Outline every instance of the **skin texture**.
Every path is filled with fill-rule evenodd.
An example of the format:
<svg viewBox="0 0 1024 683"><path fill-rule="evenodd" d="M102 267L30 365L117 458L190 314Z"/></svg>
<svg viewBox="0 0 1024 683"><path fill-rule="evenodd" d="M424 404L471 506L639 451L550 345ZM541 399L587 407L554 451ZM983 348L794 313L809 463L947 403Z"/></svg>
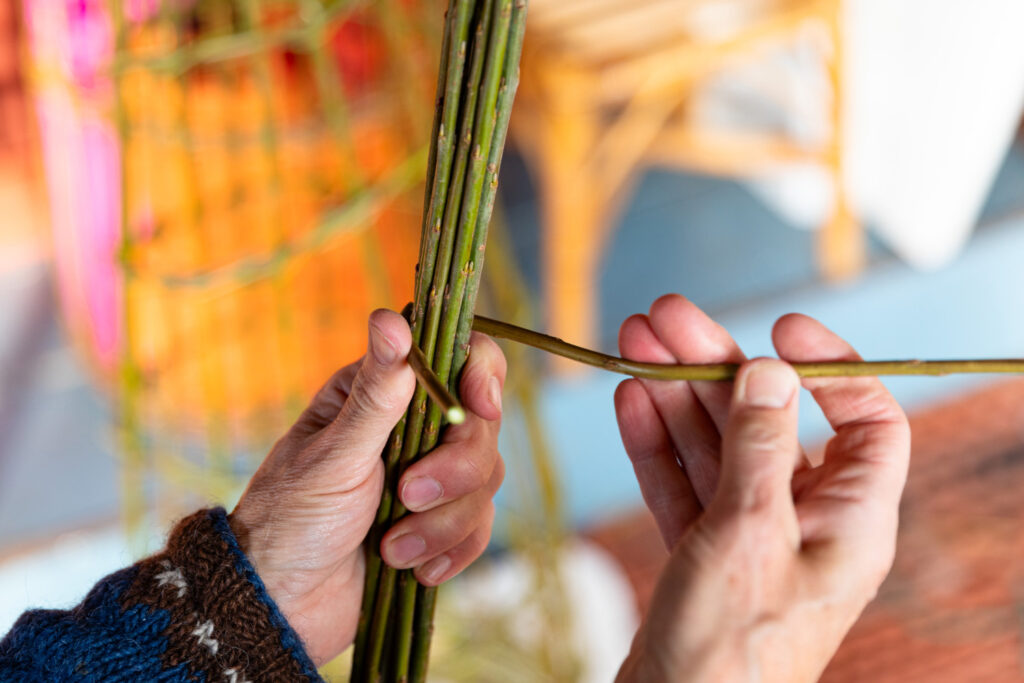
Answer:
<svg viewBox="0 0 1024 683"><path fill-rule="evenodd" d="M735 384L626 380L617 389L615 401L620 430L646 502L655 517L671 555L618 680L622 681L815 681L841 642L890 569L894 555L899 501L907 474L910 438L906 416L876 378L823 378L802 381L835 429L821 464L811 466L796 440L799 379L785 361L859 360L852 347L811 318L795 314L782 317L773 328L773 342L781 360L759 359L749 362L724 330L683 297L671 294L655 301L648 315L636 315L623 322L619 342L623 356L640 361L672 362L744 362Z"/></svg>
<svg viewBox="0 0 1024 683"><path fill-rule="evenodd" d="M341 369L326 383L287 434L279 440L252 479L231 517L231 524L273 598L318 665L330 660L350 644L354 637L362 593L365 564L363 544L377 510L383 486L382 452L391 430L402 415L414 392L415 378L405 360L412 342L407 322L397 313L379 309L370 316L368 352L362 359ZM495 513L492 499L503 479L504 467L496 446L506 365L500 349L489 337L473 334L469 359L461 377L461 398L468 415L465 423L447 428L441 446L407 469L399 483L400 499L412 513L396 524L382 539L381 550L385 562L397 568L413 568L422 584L437 585L459 573L485 550Z"/></svg>

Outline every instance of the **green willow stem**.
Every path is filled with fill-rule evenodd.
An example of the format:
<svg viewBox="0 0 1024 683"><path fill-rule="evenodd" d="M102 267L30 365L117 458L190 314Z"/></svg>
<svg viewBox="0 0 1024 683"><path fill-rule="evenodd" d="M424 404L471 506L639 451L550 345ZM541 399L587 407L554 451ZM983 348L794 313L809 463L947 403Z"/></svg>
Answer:
<svg viewBox="0 0 1024 683"><path fill-rule="evenodd" d="M451 261L457 226L454 220L448 220L449 208L454 200L448 188L461 186L465 173L466 159L460 144L457 151L453 149L454 140L448 140L442 128L438 136L438 152L435 180L431 201L431 221L421 240L424 244L418 275L412 322L413 340L422 350L426 358L433 358L441 319L441 295L446 289L448 271L447 266ZM468 30L472 3L466 0L457 0L453 46L457 45L457 52L454 58L449 60L449 73L446 80L446 98L442 125L447 126L450 120L456 120L459 112L459 95L467 49ZM418 388L408 411L409 417L405 441L399 460L399 466L407 465L419 454L427 411L427 395L424 389ZM474 54L470 69L469 81L478 83L483 60ZM397 521L406 511L398 500L392 503L391 521ZM450 169L452 176L450 182L440 182L440 178L447 175Z"/></svg>
<svg viewBox="0 0 1024 683"><path fill-rule="evenodd" d="M446 98L442 95L446 92L447 77L451 48L451 30L452 24L447 15L452 11L449 3L445 19L440 61L436 89L434 115L430 131L437 131L430 141L426 176L426 182L430 187L424 193L422 216L421 237L427 235L433 224L434 203L438 182L437 171L439 150L446 143L450 150L451 144L444 134L443 124L446 113ZM424 264L428 240L421 239L418 264ZM416 288L420 286L420 278L416 278ZM414 299L419 299L417 288ZM444 202L437 202L442 207ZM429 282L429 277L425 280Z"/></svg>
<svg viewBox="0 0 1024 683"><path fill-rule="evenodd" d="M378 548L384 532L407 513L396 490L403 469L438 445L444 421L459 422L464 415L456 401L459 376L464 363L482 264L482 258L513 95L516 89L525 0L449 0L427 177L428 189L426 193L414 300L409 317L414 345L408 360L420 380L401 425L394 430L385 453L385 491L370 535L363 605L357 632L352 681L424 681L436 596L435 589L421 587L410 570L397 571L381 563Z"/></svg>
<svg viewBox="0 0 1024 683"><path fill-rule="evenodd" d="M477 272L471 265L477 232L480 228L478 221L486 174L486 164L494 134L499 89L507 44L511 13L511 0L501 0L499 11L491 22L492 3L485 4L480 28L490 31L487 43L486 72L473 122L472 134L463 138L469 161L461 204L457 237L442 313L442 325L439 332L439 344L435 352L435 368L443 382L456 378L461 366L455 366L453 353L457 338L458 324L463 310L471 309L476 300L464 300L470 281ZM478 34L481 49L484 45L482 34ZM473 101L467 98L467 107Z"/></svg>
<svg viewBox="0 0 1024 683"><path fill-rule="evenodd" d="M411 655L410 672L410 683L424 683L426 679L427 668L434 627L433 620L436 604L438 587L416 584L416 601L417 605L413 636L413 650Z"/></svg>
<svg viewBox="0 0 1024 683"><path fill-rule="evenodd" d="M420 342L419 332L426 313L425 309L437 259L437 252L447 200L456 143L461 89L467 53L467 46L472 4L463 0L452 0L447 11L445 38L448 42L442 56L442 68L445 72L443 104L440 115L437 119L436 136L432 142L432 153L428 165L432 174L427 177L430 184L430 199L423 217L420 260L417 275L412 326L414 343Z"/></svg>
<svg viewBox="0 0 1024 683"><path fill-rule="evenodd" d="M675 365L649 363L629 360L570 344L555 337L478 315L474 318L473 329L487 335L520 343L575 361L609 371L640 378L656 380L685 380L726 381L733 380L740 366L736 364L697 364ZM938 376L963 373L1024 373L1024 359L973 359L969 360L911 360L798 362L790 363L799 376L806 378L876 376Z"/></svg>
<svg viewBox="0 0 1024 683"><path fill-rule="evenodd" d="M460 240L457 262L453 264L452 276L456 283L451 299L462 303L456 315L445 318L454 326L453 330L445 328L444 335L453 335L454 346L441 357L450 363L449 388L456 392L460 374L468 356L470 325L479 291L488 231L497 189L497 180L513 101L518 84L519 64L526 19L526 0L501 0L491 31L487 71L474 134L473 160L462 208ZM419 683L425 681L433 630L433 617L436 605L437 587L415 584L416 606L410 669L410 682Z"/></svg>
<svg viewBox="0 0 1024 683"><path fill-rule="evenodd" d="M439 240L433 283L428 302L423 349L426 356L433 359L433 368L442 382L447 382L450 372L455 330L462 301L461 294L456 295L460 251L474 225L468 227L460 220L461 210L470 199L468 188L473 185L471 157L477 125L477 112L488 54L488 41L494 5L488 0L477 13L469 75L464 86L458 146ZM403 570L400 588L396 602L397 615L393 652L394 680L407 681L412 642L412 633L416 607L416 582L409 570ZM409 459L402 458L404 465L432 450L439 440L441 424L441 410L435 402L427 406L419 448ZM397 522L406 512L402 503L395 501L392 511L392 521Z"/></svg>
<svg viewBox="0 0 1024 683"><path fill-rule="evenodd" d="M519 67L527 13L527 0L516 0L513 9L505 62L498 94L494 132L487 160L484 191L479 215L474 235L469 267L471 271L466 297L467 302L476 302L479 291L488 231L493 212L498 184L498 179L512 107L519 81ZM458 342L453 360L454 367L461 368L465 362L469 347L468 343L474 314L474 305L464 307L460 314L457 335Z"/></svg>
<svg viewBox="0 0 1024 683"><path fill-rule="evenodd" d="M460 100L467 54L467 44L473 4L467 0L451 0L446 14L442 62L444 93L441 109L428 163L434 171L427 179L430 184L430 198L424 218L411 324L413 343L423 350L426 358L432 357L437 326L428 319L428 303L436 292L435 265L442 262L441 272L446 275L450 254L445 255L442 228L457 140L451 132L456 130L460 111ZM364 595L372 592L372 599L364 601L357 638L352 681L379 680L382 669L382 659L392 616L397 571L382 563L379 554L380 539L388 527L405 510L397 499L396 490L402 469L419 451L426 411L427 395L425 389L418 386L405 418L393 431L396 435L385 455L385 487L372 533Z"/></svg>
<svg viewBox="0 0 1024 683"><path fill-rule="evenodd" d="M364 581L364 589L353 652L353 659L350 677L351 683L358 683L368 679L368 644L375 607L379 598L379 586L382 563L379 548L390 519L391 493L394 487L389 485L389 473L396 469L398 456L401 451L403 438L407 419L403 416L391 433L384 453L386 477L381 503L367 539L366 570Z"/></svg>
<svg viewBox="0 0 1024 683"><path fill-rule="evenodd" d="M457 6L455 0L451 0L445 16L437 90L439 98L435 106L434 126L427 165L429 192L425 193L422 234L415 287L415 303L410 319L413 345L419 345L422 338L425 304L431 286L450 171L454 153L454 140L447 132L455 129L459 109L458 101L466 57L466 41L471 17L468 2ZM380 542L390 523L402 455L406 450L405 436L407 431L417 437L413 449L418 449L418 436L421 430L425 389L418 388L409 409L394 429L383 457L385 462L385 483L379 508L368 540L369 548L363 598L354 650L351 680L359 683L379 674L380 661L394 586L395 572L383 564L379 552Z"/></svg>

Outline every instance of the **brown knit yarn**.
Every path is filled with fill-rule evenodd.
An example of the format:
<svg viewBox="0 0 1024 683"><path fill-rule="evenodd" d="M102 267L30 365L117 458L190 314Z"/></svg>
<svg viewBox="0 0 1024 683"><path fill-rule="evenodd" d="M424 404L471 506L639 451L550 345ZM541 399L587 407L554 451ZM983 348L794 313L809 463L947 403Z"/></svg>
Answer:
<svg viewBox="0 0 1024 683"><path fill-rule="evenodd" d="M246 681L307 681L296 658L282 643L281 631L271 623L270 610L259 598L256 587L240 574L236 566L237 558L212 522L209 511L204 510L187 517L172 531L166 550L139 563L137 577L121 597L122 608L141 604L168 611L172 620L162 634L169 644L161 659L166 669L186 664L197 681L205 673L205 680L238 683Z"/></svg>

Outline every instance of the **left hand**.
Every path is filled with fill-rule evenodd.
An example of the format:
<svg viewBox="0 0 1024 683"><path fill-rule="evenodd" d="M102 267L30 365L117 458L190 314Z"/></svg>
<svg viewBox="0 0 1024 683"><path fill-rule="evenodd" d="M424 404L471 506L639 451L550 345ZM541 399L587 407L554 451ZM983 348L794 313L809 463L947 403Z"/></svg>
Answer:
<svg viewBox="0 0 1024 683"><path fill-rule="evenodd" d="M317 665L330 660L352 642L359 614L365 566L362 545L380 503L384 472L381 454L391 430L403 414L414 392L415 378L406 360L412 341L407 321L392 311L379 310L371 315L369 351L362 359L340 370L325 384L295 424L273 447L230 516L232 528L273 598ZM412 512L387 532L380 547L384 561L396 568L414 568L419 582L435 586L459 573L483 552L489 539L494 513L492 498L503 480L504 467L496 446L506 365L499 347L486 336L473 333L470 357L463 371L460 396L468 415L464 424L448 427L438 448L406 470L399 484L400 500Z"/></svg>

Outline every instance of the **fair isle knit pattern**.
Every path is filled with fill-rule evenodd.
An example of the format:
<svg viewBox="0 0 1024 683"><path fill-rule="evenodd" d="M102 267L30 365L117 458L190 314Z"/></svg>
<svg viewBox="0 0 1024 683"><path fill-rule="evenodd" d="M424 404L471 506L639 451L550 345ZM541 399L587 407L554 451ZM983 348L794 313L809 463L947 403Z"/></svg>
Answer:
<svg viewBox="0 0 1024 683"><path fill-rule="evenodd" d="M239 546L222 508L197 512L179 523L171 534L165 551L102 579L79 606L67 611L36 610L25 613L0 643L0 681L22 683L48 681L92 683L130 681L228 683L322 681L298 638L269 596L263 584Z"/></svg>

